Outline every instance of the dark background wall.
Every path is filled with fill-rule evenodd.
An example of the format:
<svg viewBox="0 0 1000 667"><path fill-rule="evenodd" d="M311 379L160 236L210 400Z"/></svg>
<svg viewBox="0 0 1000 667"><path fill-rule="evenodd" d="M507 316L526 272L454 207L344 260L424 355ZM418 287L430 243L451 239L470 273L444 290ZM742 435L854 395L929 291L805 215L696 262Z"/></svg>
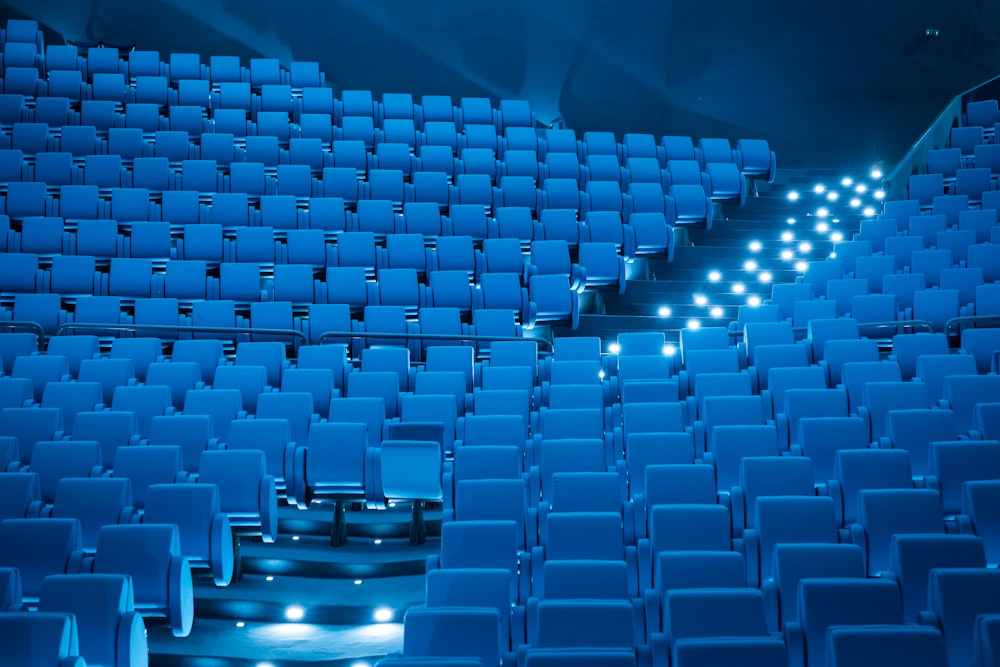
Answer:
<svg viewBox="0 0 1000 667"><path fill-rule="evenodd" d="M1000 73L1000 3L993 1L876 0L735 2L718 0L429 0L1 0L6 15L35 17L51 35L50 39L133 44L142 49L200 52L205 63L211 53L318 61L336 89L368 88L375 92L445 93L454 96L527 97L543 123L559 118L579 132L595 129L689 135L768 138L784 167L864 167L875 162L894 163L953 96ZM940 31L936 38L924 36L928 27Z"/></svg>

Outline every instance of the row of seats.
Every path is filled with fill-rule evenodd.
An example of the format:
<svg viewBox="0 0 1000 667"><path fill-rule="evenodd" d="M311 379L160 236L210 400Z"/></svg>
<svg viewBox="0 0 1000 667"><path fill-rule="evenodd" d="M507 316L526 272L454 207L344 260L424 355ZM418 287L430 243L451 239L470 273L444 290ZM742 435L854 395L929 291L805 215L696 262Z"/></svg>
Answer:
<svg viewBox="0 0 1000 667"><path fill-rule="evenodd" d="M422 234L386 234L384 245L377 244L373 232L343 232L335 244L326 245L322 231L292 230L281 243L272 228L239 228L232 240L216 238L223 248L221 266L209 273L209 261L199 256L198 240L212 237L204 227L185 228L183 238L178 240L184 256L165 264L162 274L157 265L173 256L170 231L167 223L146 223L135 228L132 235L116 238L109 226L108 245L114 242L129 256L105 258L82 253L49 255L59 237L46 244L30 230L22 233L23 243L32 250L4 255L17 274L0 282L0 294L50 292L64 295L127 296L155 293L184 299L217 298L222 294L246 293L248 288L226 289L238 272L242 282L251 278L273 298L282 299L282 294L293 295L288 300L312 303L336 302L321 295L316 280L326 272L327 283L336 274L358 273L366 280L378 278L370 289L384 295L396 291L400 275L410 274L404 281L432 287L435 273L455 271L469 285L479 284L486 274L511 273L518 277L518 285L527 286L533 275L567 275L574 288L623 284L625 260L611 242L585 242L573 249L577 260L573 261L569 244L563 239L532 240L526 254L519 239L484 239L481 249L476 249L470 236L439 237L431 247ZM255 264L257 268L235 269L233 263ZM64 233L60 241L76 241ZM275 265L263 276L262 267ZM379 303L378 297L364 302Z"/></svg>
<svg viewBox="0 0 1000 667"><path fill-rule="evenodd" d="M446 209L465 204L481 205L489 213L501 207L527 208L538 215L546 209L569 209L583 216L592 211L608 211L620 214L626 222L635 214L658 213L670 223L711 225L711 199L742 198L741 187L706 193L701 185L676 185L667 194L659 183L633 183L624 189L615 181L590 181L583 188L571 179L547 179L538 187L534 179L527 176L504 176L495 187L486 174L458 174L452 186L444 172L415 172L412 183L406 183L400 170L373 170L371 181L358 181L354 167L325 167L320 178L312 177L308 165L280 165L277 175L269 175L263 163L232 163L227 173L219 169L215 160L184 160L179 171L172 170L166 158L137 158L132 169L122 166L117 156L90 156L111 158L100 162L102 176L86 182L101 188L133 188L150 191L156 199L171 191L193 192L207 201L217 194L226 193L245 195L254 200L272 195L290 195L302 198L340 198L354 210L362 200L386 200L401 210L407 202L429 202ZM61 215L68 218L72 209L63 210L61 198L48 194L48 186L43 182L11 181L3 200L4 212L12 218ZM93 200L86 189L77 189L70 193L74 200ZM61 191L72 179L50 183ZM102 209L98 199L96 210Z"/></svg>
<svg viewBox="0 0 1000 667"><path fill-rule="evenodd" d="M90 255L101 258L136 257L206 260L211 262L242 261L335 265L342 259L336 247L353 240L358 249L343 257L358 265L376 267L370 261L372 255L402 254L405 247L408 256L389 263L399 265L404 261L422 268L415 249L431 244L452 246L433 250L458 256L452 264L437 263L440 268L465 268L480 272L473 248L480 249L487 239L508 239L492 246L507 248L513 240L520 243L519 251L529 250L531 242L561 240L576 252L580 243L612 243L621 257L629 261L640 255L664 253L670 258L673 248L673 231L662 214L633 214L626 224L617 212L588 212L581 221L574 210L546 209L535 221L527 207L500 207L490 217L481 205L454 205L444 217L435 203L406 203L402 214L393 212L389 201L360 201L356 214L346 210L340 198L310 199L301 210L291 196L261 197L260 208L251 207L243 194L214 195L210 204L201 204L179 192L154 205L141 196L138 210L153 220L128 220L129 215L120 210L122 221L104 216L29 216L11 223L9 216L0 216L0 246L8 253L35 253L47 258L53 255ZM370 238L355 235L337 239L338 234L369 233ZM97 208L85 207L91 213L105 207L95 198ZM408 235L390 242L389 236ZM310 244L318 244L318 250L309 251ZM74 198L74 206L87 198ZM121 208L112 196L112 207ZM118 190L123 193L142 191Z"/></svg>

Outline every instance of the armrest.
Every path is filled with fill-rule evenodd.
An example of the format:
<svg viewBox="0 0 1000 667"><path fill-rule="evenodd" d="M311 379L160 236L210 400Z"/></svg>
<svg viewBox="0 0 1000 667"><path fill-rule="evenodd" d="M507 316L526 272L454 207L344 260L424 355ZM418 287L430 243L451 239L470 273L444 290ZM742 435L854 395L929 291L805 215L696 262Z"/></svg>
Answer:
<svg viewBox="0 0 1000 667"><path fill-rule="evenodd" d="M117 631L116 644L116 653L118 657L120 667L135 667L146 664L148 657L148 645L146 635L146 628L141 615L134 611L129 611L124 613L120 619Z"/></svg>
<svg viewBox="0 0 1000 667"><path fill-rule="evenodd" d="M178 637L187 637L190 633L192 627L194 614L194 600L192 574L190 564L187 558L181 557L176 557L171 559L168 584L168 616L173 636Z"/></svg>
<svg viewBox="0 0 1000 667"><path fill-rule="evenodd" d="M261 530L262 540L266 543L273 543L278 535L277 516L277 500L274 477L266 474L260 483L258 503L261 520Z"/></svg>
<svg viewBox="0 0 1000 667"><path fill-rule="evenodd" d="M768 632L778 632L781 628L780 619L780 602L778 588L774 580L770 578L760 583L761 590L764 600L765 611L767 622Z"/></svg>
<svg viewBox="0 0 1000 667"><path fill-rule="evenodd" d="M638 562L636 546L627 545L625 548L625 560L629 574L629 596L635 598L639 596L639 591L644 588L639 585Z"/></svg>
<svg viewBox="0 0 1000 667"><path fill-rule="evenodd" d="M759 548L760 546L759 535L756 529L748 529L743 532L744 553L747 570L747 583L748 587L758 587L760 583L760 559Z"/></svg>
<svg viewBox="0 0 1000 667"><path fill-rule="evenodd" d="M843 491L841 483L837 480L828 480L827 485L828 494L834 500L835 514L838 525L843 526L845 523L845 513Z"/></svg>
<svg viewBox="0 0 1000 667"><path fill-rule="evenodd" d="M742 487L733 487L727 497L719 494L719 503L730 506L732 533L734 537L741 537L747 522L745 499L744 493Z"/></svg>
<svg viewBox="0 0 1000 667"><path fill-rule="evenodd" d="M653 572L651 541L647 538L640 538L637 542L636 551L637 555L638 583L640 590L645 590L653 588L652 576Z"/></svg>
<svg viewBox="0 0 1000 667"><path fill-rule="evenodd" d="M941 630L940 620L936 613L928 610L918 612L917 623L919 625L931 627Z"/></svg>
<svg viewBox="0 0 1000 667"><path fill-rule="evenodd" d="M645 610L645 643L650 644L653 634L660 631L660 594L654 589L647 589L642 592L642 600Z"/></svg>
<svg viewBox="0 0 1000 667"><path fill-rule="evenodd" d="M806 664L805 634L798 622L789 620L784 623L784 633L786 644L788 651L788 664L791 666L802 666Z"/></svg>
<svg viewBox="0 0 1000 667"><path fill-rule="evenodd" d="M232 582L235 568L235 553L233 541L232 529L227 515L223 513L217 513L213 518L210 525L210 559L213 578L216 586L227 586Z"/></svg>
<svg viewBox="0 0 1000 667"><path fill-rule="evenodd" d="M849 542L853 544L858 545L861 549L865 563L865 570L868 570L867 556L868 552L867 543L867 537L863 527L859 524L854 523L846 528Z"/></svg>

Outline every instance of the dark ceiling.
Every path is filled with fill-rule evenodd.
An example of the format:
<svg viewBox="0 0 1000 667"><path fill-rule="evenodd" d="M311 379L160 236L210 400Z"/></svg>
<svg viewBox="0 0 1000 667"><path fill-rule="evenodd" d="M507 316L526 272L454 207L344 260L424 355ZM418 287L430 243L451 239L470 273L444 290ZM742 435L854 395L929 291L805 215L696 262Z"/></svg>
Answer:
<svg viewBox="0 0 1000 667"><path fill-rule="evenodd" d="M820 2L781 0L762 2L613 0L435 0L426 3L391 0L0 0L0 7L8 16L37 18L51 40L103 42L169 52L200 52L205 63L212 54L318 61L335 88L454 96L527 97L543 123L560 117L576 131L599 130L737 138L768 138L781 166L807 168L863 168L875 162L895 163L954 95L1000 74L1000 3L990 0L901 0Z"/></svg>

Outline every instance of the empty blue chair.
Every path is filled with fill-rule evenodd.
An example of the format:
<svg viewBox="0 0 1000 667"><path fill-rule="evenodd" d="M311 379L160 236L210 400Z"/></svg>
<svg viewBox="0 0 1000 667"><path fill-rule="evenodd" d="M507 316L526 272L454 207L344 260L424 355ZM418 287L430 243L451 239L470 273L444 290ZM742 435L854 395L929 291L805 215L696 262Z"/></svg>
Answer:
<svg viewBox="0 0 1000 667"><path fill-rule="evenodd" d="M943 400L955 412L958 433L965 433L974 428L974 405L978 403L1000 402L1000 379L993 375L960 375L946 377L944 381Z"/></svg>
<svg viewBox="0 0 1000 667"><path fill-rule="evenodd" d="M266 462L264 452L256 450L215 450L204 452L201 457L198 482L215 485L219 488L220 511L227 515L230 523L237 532L260 535L264 542L273 542L277 534L277 501L274 478L266 473Z"/></svg>
<svg viewBox="0 0 1000 667"><path fill-rule="evenodd" d="M143 521L149 524L176 524L179 530L180 550L193 568L209 568L216 586L226 586L232 581L234 570L234 539L227 515L221 512L218 488L212 484L157 484L150 486Z"/></svg>
<svg viewBox="0 0 1000 667"><path fill-rule="evenodd" d="M1000 497L1000 485L995 481L973 481L964 484L964 493L962 503L963 516L958 517L960 527L972 530L983 542L988 563L996 563L1000 558L1000 553L998 549L1000 533L996 505L997 498Z"/></svg>
<svg viewBox="0 0 1000 667"><path fill-rule="evenodd" d="M793 622L798 618L798 596L799 582L804 579L865 578L863 554L858 546L849 544L802 544L786 543L776 545L774 552L775 564L774 578L763 581L761 585L767 609L769 629L775 631L782 629L786 623Z"/></svg>
<svg viewBox="0 0 1000 667"><path fill-rule="evenodd" d="M404 617L403 646L403 659L414 658L432 659L435 664L454 666L465 664L461 662L453 662L457 658L474 658L474 664L501 665L501 647L501 624L500 613L497 609L457 607L427 607L419 606L408 609Z"/></svg>
<svg viewBox="0 0 1000 667"><path fill-rule="evenodd" d="M931 470L939 482L943 510L948 516L960 513L963 496L963 488L966 483L1000 478L1000 445L995 441L949 441L931 443Z"/></svg>
<svg viewBox="0 0 1000 667"><path fill-rule="evenodd" d="M21 519L5 519L0 524L0 566L17 568L20 572L23 601L29 604L37 603L41 593L44 579L49 575L79 572L83 557L80 523L75 519Z"/></svg>
<svg viewBox="0 0 1000 667"><path fill-rule="evenodd" d="M902 625L903 617L899 591L893 582L882 580L838 579L805 579L800 582L798 601L798 614L795 620L786 624L785 633L794 649L790 651L792 664L805 664L823 666L828 664L826 635L829 627L849 625Z"/></svg>
<svg viewBox="0 0 1000 667"><path fill-rule="evenodd" d="M742 588L720 588L716 589L686 589L667 591L662 602L662 634L656 632L652 637L652 649L655 656L669 651L679 663L679 656L685 653L685 645L691 642L701 645L717 638L767 638L767 632L763 598L759 590Z"/></svg>
<svg viewBox="0 0 1000 667"><path fill-rule="evenodd" d="M36 443L56 440L62 437L63 426L61 410L57 408L23 407L8 407L0 410L0 435L13 437L17 440L22 464L27 464L31 461Z"/></svg>
<svg viewBox="0 0 1000 667"><path fill-rule="evenodd" d="M919 533L944 534L945 528L940 496L935 489L871 489L860 491L858 495L858 522L850 527L852 540L856 544L862 545L866 552L866 569L870 576L889 568L891 564L890 555L891 540L894 535Z"/></svg>
<svg viewBox="0 0 1000 667"><path fill-rule="evenodd" d="M996 602L1000 584L1000 573L996 569L974 568L942 568L931 570L928 585L928 610L921 614L922 623L940 629L945 638L945 646L950 667L972 663L974 655L974 638L978 617L987 614L996 614L998 610Z"/></svg>
<svg viewBox="0 0 1000 667"><path fill-rule="evenodd" d="M891 577L897 581L902 592L904 616L906 623L919 622L921 614L927 607L929 574L936 568L986 568L986 556L982 540L974 535L944 535L902 534L893 537L891 544Z"/></svg>
<svg viewBox="0 0 1000 667"><path fill-rule="evenodd" d="M55 612L11 612L0 617L0 638L4 643L6 656L13 664L34 666L65 665L85 666L86 660L80 653L80 634L74 614Z"/></svg>
<svg viewBox="0 0 1000 667"><path fill-rule="evenodd" d="M933 628L909 626L853 627L831 627L827 634L827 655L829 664L833 667L859 666L864 667L879 665L888 660L898 664L932 667L943 667L948 664L946 654L944 638L939 631Z"/></svg>
<svg viewBox="0 0 1000 667"><path fill-rule="evenodd" d="M756 505L755 528L744 532L748 570L748 584L754 585L774 576L774 545L782 543L813 543L834 544L839 541L834 502L828 497L779 497L759 497Z"/></svg>
<svg viewBox="0 0 1000 667"><path fill-rule="evenodd" d="M93 562L94 573L129 575L132 581L136 609L140 614L166 618L173 635L179 637L187 636L190 632L194 617L192 583L190 565L181 555L178 528L174 525L158 524L138 525L105 526L101 529L96 556Z"/></svg>

